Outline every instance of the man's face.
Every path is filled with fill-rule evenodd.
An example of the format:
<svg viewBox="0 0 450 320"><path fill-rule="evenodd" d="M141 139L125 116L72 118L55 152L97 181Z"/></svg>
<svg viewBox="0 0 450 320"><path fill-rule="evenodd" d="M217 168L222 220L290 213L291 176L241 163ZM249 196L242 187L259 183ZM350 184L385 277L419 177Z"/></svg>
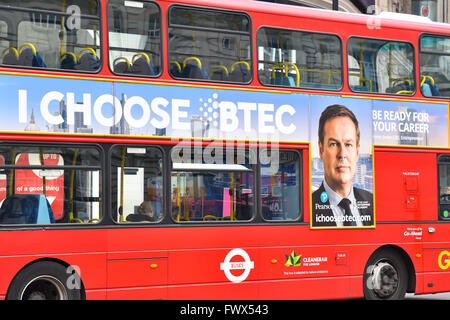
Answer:
<svg viewBox="0 0 450 320"><path fill-rule="evenodd" d="M352 184L352 178L354 174L359 154L359 143L357 140L355 125L349 117L342 116L327 120L324 126L324 139L323 144L319 142L320 157L323 162L325 174L325 178L329 186L335 191L345 197L348 195L349 189ZM345 190L346 194L342 194Z"/></svg>

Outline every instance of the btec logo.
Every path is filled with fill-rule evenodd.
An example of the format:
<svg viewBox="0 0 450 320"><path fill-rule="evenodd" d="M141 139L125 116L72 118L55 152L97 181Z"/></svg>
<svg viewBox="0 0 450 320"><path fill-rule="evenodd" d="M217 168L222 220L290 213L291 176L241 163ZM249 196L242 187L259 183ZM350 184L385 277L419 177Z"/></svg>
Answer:
<svg viewBox="0 0 450 320"><path fill-rule="evenodd" d="M320 198L320 199L322 203L326 203L328 200L328 196L327 191L326 193L325 191L321 193Z"/></svg>

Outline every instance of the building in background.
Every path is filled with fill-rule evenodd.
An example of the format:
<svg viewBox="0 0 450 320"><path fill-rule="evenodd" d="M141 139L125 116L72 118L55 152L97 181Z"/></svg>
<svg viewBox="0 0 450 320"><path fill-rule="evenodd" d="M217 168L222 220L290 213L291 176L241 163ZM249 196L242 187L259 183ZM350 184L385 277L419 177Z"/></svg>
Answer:
<svg viewBox="0 0 450 320"><path fill-rule="evenodd" d="M392 12L412 14L427 17L431 20L436 22L440 22L449 23L450 9L450 5L448 0L376 0L375 6L376 4L378 12L387 11Z"/></svg>
<svg viewBox="0 0 450 320"><path fill-rule="evenodd" d="M340 11L357 13L378 14L384 11L390 12L412 14L427 17L432 21L439 22L449 23L450 11L450 0L259 0L262 1L295 5L318 8L327 9L331 10L336 8Z"/></svg>

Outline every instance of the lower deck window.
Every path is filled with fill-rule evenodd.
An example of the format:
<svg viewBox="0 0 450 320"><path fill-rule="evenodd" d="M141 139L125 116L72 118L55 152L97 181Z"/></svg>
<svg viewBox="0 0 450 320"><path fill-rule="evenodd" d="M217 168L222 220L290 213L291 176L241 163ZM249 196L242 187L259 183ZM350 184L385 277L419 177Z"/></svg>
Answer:
<svg viewBox="0 0 450 320"><path fill-rule="evenodd" d="M111 155L111 177L112 199L113 214L116 221L122 223L143 223L156 222L161 220L163 216L162 211L162 151L155 147L117 145L112 148Z"/></svg>
<svg viewBox="0 0 450 320"><path fill-rule="evenodd" d="M0 146L0 224L27 224L82 223L97 223L102 219L101 200L101 187L102 171L100 165L100 154L96 148L10 146Z"/></svg>
<svg viewBox="0 0 450 320"><path fill-rule="evenodd" d="M439 220L450 220L450 155L442 155L438 157L439 184Z"/></svg>
<svg viewBox="0 0 450 320"><path fill-rule="evenodd" d="M175 221L232 221L249 220L253 215L253 173L249 172L217 171L197 172L181 171L171 173L172 215Z"/></svg>
<svg viewBox="0 0 450 320"><path fill-rule="evenodd" d="M299 197L300 199L300 178L299 153L292 151L279 151L275 157L272 155L271 159L278 159L273 163L265 164L261 166L261 186L262 208L262 215L265 220L297 220L300 216Z"/></svg>

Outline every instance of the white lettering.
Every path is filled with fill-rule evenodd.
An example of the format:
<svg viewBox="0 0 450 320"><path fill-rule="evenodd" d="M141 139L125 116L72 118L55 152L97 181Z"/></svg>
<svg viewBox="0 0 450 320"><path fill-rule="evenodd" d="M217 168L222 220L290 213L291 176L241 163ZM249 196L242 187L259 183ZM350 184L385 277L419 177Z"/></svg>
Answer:
<svg viewBox="0 0 450 320"><path fill-rule="evenodd" d="M233 103L228 101L224 101L219 104L220 112L220 129L225 132L230 132L235 131L238 127L239 123L238 119L236 115L237 111L237 106Z"/></svg>
<svg viewBox="0 0 450 320"><path fill-rule="evenodd" d="M19 107L19 123L27 123L27 90L19 90L19 97L18 101Z"/></svg>
<svg viewBox="0 0 450 320"><path fill-rule="evenodd" d="M187 111L181 111L180 108L189 108L190 106L190 100L180 99L172 99L172 128L178 130L190 130L190 123L188 122L184 122L180 121L180 118L186 118L189 116L188 115Z"/></svg>
<svg viewBox="0 0 450 320"><path fill-rule="evenodd" d="M150 108L148 104L145 99L139 96L134 96L128 99L127 99L123 108L124 117L127 122L133 127L138 128L144 127L148 122L150 118ZM132 116L131 111L134 105L140 106L142 111L142 115L140 119L136 119Z"/></svg>
<svg viewBox="0 0 450 320"><path fill-rule="evenodd" d="M152 126L153 126L160 129L168 127L170 122L170 117L168 113L164 110L159 108L159 106L161 106L165 108L167 107L169 103L166 99L162 98L156 98L152 100L151 104L151 108L152 112L162 118L159 120L152 118L150 122Z"/></svg>
<svg viewBox="0 0 450 320"><path fill-rule="evenodd" d="M249 132L251 131L251 112L257 109L256 103L251 103L239 102L238 104L238 108L239 110L243 110L244 114L244 131Z"/></svg>
<svg viewBox="0 0 450 320"><path fill-rule="evenodd" d="M288 126L284 125L282 120L283 114L287 113L291 116L295 114L295 109L290 105L281 105L277 110L275 116L275 123L279 131L284 134L291 134L296 131L296 126L292 123Z"/></svg>
<svg viewBox="0 0 450 320"><path fill-rule="evenodd" d="M264 104L260 103L259 105L258 103L258 120L259 132L262 133L274 133L274 126L272 125L268 125L268 123L273 123L274 119L273 120L274 105L272 104Z"/></svg>
<svg viewBox="0 0 450 320"><path fill-rule="evenodd" d="M75 103L74 93L70 92L66 93L67 99L67 123L71 125L75 124L75 113L80 111L83 115L83 125L91 125L91 95L87 93L83 94L83 103L79 104Z"/></svg>
<svg viewBox="0 0 450 320"><path fill-rule="evenodd" d="M51 101L55 100L59 102L64 98L63 94L57 91L51 91L44 95L44 96L41 101L40 108L41 114L46 121L51 124L56 125L63 123L64 121L63 117L58 113L56 116L52 115L49 110L49 105Z"/></svg>
<svg viewBox="0 0 450 320"><path fill-rule="evenodd" d="M95 117L100 124L107 127L111 127L119 122L122 116L122 110L120 101L118 98L108 94L104 94L97 98L94 104L94 113ZM102 112L102 108L105 103L108 103L112 105L114 109L113 115L109 118L105 117Z"/></svg>

